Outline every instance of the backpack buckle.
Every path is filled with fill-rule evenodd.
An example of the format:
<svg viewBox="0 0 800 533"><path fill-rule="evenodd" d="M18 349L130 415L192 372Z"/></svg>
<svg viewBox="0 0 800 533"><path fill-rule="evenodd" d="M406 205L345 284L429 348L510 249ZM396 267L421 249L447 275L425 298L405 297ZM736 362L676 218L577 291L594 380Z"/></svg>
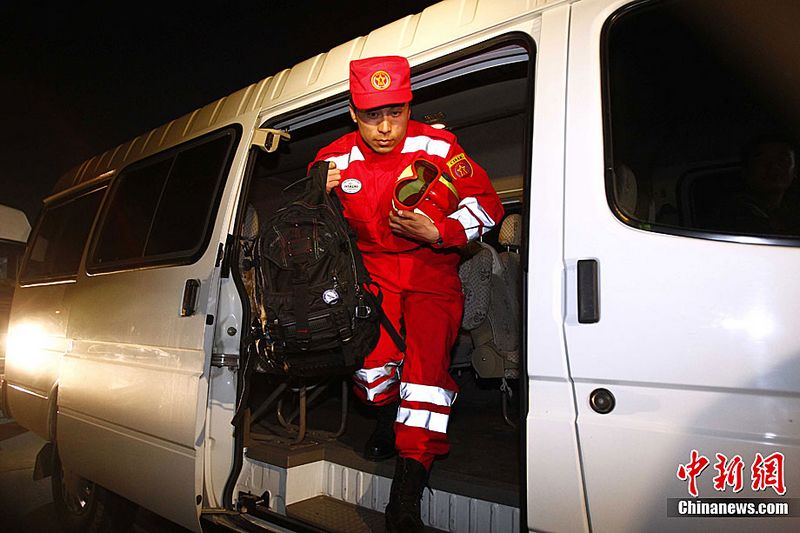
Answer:
<svg viewBox="0 0 800 533"><path fill-rule="evenodd" d="M372 308L369 306L364 304L360 304L355 307L355 318L364 319L369 318L372 312Z"/></svg>

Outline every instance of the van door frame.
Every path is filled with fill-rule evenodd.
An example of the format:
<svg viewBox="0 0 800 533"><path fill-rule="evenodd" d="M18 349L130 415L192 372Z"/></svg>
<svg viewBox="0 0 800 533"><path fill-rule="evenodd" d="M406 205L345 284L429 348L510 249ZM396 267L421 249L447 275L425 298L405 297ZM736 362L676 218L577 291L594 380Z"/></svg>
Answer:
<svg viewBox="0 0 800 533"><path fill-rule="evenodd" d="M439 69L459 70L453 64L463 58L479 56L481 51L500 47L504 44L516 44L528 52L528 106L526 116L527 129L524 144L524 161L530 162L534 148L535 131L532 125L535 114L535 104L538 94L534 94L537 66L539 59L539 47L535 40L539 30L535 23L530 33L519 30L516 23L515 29L455 52L412 67L411 71L412 87L420 76ZM528 252L529 240L525 230L529 227L532 167L526 163L523 169L523 188L526 192L523 201L523 249L521 253L521 269L523 277L522 314L520 333L520 376L529 375L528 358L530 352L527 328L529 310L527 301L530 297L527 291ZM339 109L346 109L348 93L340 93L283 113L271 114L268 110L260 116L260 128L282 128L302 118L317 114L332 113ZM244 461L244 438L247 432L243 425L247 421L247 416L240 416L236 422L234 435L236 452L222 500L227 509L235 509L236 496L234 492L242 472ZM239 243L240 230L245 216L257 148L253 147L250 152L238 205L233 241ZM531 481L529 461L531 454L521 453L519 469L520 475L520 509L522 516L527 516L526 507L530 505L529 493ZM520 399L520 420L531 416L529 409L531 394L529 380L520 379L519 393ZM235 268L233 278L240 293L243 308L243 316L250 320L249 300L241 277ZM247 390L247 365L241 364L238 371L236 396L240 403ZM520 426L520 451L529 450L528 437L531 427L530 423ZM229 260L230 265L238 264L238 247ZM243 340L239 353L245 354L248 348ZM574 436L574 416L569 422ZM563 153L563 136L562 138L559 153ZM275 519L280 520L281 516L276 514Z"/></svg>

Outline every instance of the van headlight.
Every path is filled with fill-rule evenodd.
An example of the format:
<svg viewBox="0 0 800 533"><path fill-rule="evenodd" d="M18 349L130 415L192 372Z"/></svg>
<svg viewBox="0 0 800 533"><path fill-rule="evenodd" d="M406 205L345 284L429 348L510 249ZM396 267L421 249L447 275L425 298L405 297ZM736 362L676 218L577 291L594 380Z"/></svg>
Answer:
<svg viewBox="0 0 800 533"><path fill-rule="evenodd" d="M20 369L26 372L36 371L43 362L48 345L49 337L42 326L34 322L20 322L9 327L6 337L6 373L14 369Z"/></svg>

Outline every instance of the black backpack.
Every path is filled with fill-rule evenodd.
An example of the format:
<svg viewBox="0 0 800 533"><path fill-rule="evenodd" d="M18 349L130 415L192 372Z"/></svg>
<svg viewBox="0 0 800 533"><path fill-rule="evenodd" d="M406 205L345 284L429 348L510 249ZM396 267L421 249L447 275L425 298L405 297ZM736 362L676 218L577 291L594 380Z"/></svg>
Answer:
<svg viewBox="0 0 800 533"><path fill-rule="evenodd" d="M326 192L328 163L323 161L314 164L306 178L289 187L296 187L305 180L305 190L286 206L281 208L263 224L256 246L256 298L266 321L262 326L263 342L258 350L262 369L270 372L301 377L314 377L351 372L359 367L378 342L382 322L402 351L405 344L380 309L380 291L371 281L356 244L355 234L345 220L338 197Z"/></svg>

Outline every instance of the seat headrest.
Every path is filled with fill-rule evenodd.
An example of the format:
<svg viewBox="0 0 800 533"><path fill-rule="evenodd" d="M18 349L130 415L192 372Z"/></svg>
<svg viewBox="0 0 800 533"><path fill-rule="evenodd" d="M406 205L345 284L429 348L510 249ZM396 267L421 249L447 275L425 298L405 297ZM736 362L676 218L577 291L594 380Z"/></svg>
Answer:
<svg viewBox="0 0 800 533"><path fill-rule="evenodd" d="M520 214L510 214L502 222L499 232L498 240L501 245L506 246L521 246L522 230L522 218Z"/></svg>

